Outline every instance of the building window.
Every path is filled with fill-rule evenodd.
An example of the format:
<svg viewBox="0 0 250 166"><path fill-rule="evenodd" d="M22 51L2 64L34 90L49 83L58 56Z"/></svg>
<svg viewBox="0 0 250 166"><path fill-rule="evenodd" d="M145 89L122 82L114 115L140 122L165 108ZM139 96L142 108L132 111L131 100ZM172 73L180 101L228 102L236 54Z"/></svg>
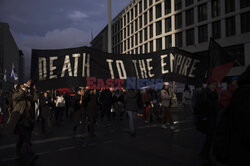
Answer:
<svg viewBox="0 0 250 166"><path fill-rule="evenodd" d="M131 38L131 48L134 47L134 39L132 35Z"/></svg>
<svg viewBox="0 0 250 166"><path fill-rule="evenodd" d="M134 12L132 11L134 11L132 7L131 12L131 20L133 20L134 16Z"/></svg>
<svg viewBox="0 0 250 166"><path fill-rule="evenodd" d="M127 43L128 41L127 46L128 51L130 48L130 39L128 37Z"/></svg>
<svg viewBox="0 0 250 166"><path fill-rule="evenodd" d="M142 16L140 16L139 19L139 29L142 28Z"/></svg>
<svg viewBox="0 0 250 166"><path fill-rule="evenodd" d="M228 17L230 18L226 18L226 36L230 36L235 35L236 31L235 26L235 17Z"/></svg>
<svg viewBox="0 0 250 166"><path fill-rule="evenodd" d="M178 13L180 14L176 14L175 17L175 29L178 29L182 27L182 13Z"/></svg>
<svg viewBox="0 0 250 166"><path fill-rule="evenodd" d="M194 24L194 9L189 9L191 10L187 10L186 13L186 26L188 26Z"/></svg>
<svg viewBox="0 0 250 166"><path fill-rule="evenodd" d="M172 47L172 37L173 36L169 35L165 37L165 48L167 49L171 47Z"/></svg>
<svg viewBox="0 0 250 166"><path fill-rule="evenodd" d="M211 3L212 17L215 18L213 17L218 17L220 14L220 0L212 0Z"/></svg>
<svg viewBox="0 0 250 166"><path fill-rule="evenodd" d="M182 9L182 0L175 0L175 11L178 10Z"/></svg>
<svg viewBox="0 0 250 166"><path fill-rule="evenodd" d="M154 40L150 41L150 52L153 52L153 41Z"/></svg>
<svg viewBox="0 0 250 166"><path fill-rule="evenodd" d="M213 22L212 25L212 37L215 39L221 38L221 25L220 21L215 21L217 22Z"/></svg>
<svg viewBox="0 0 250 166"><path fill-rule="evenodd" d="M241 14L241 33L243 33L250 32L250 12L245 13Z"/></svg>
<svg viewBox="0 0 250 166"><path fill-rule="evenodd" d="M185 6L188 6L193 4L194 2L194 0L185 0Z"/></svg>
<svg viewBox="0 0 250 166"><path fill-rule="evenodd" d="M235 0L225 0L225 13L233 12L235 9Z"/></svg>
<svg viewBox="0 0 250 166"><path fill-rule="evenodd" d="M135 19L138 15L138 5L135 5Z"/></svg>
<svg viewBox="0 0 250 166"><path fill-rule="evenodd" d="M143 48L144 47L140 46L140 54L144 53L143 52Z"/></svg>
<svg viewBox="0 0 250 166"><path fill-rule="evenodd" d="M153 2L153 0L149 0L149 6L151 6Z"/></svg>
<svg viewBox="0 0 250 166"><path fill-rule="evenodd" d="M135 54L138 54L138 48L135 49Z"/></svg>
<svg viewBox="0 0 250 166"><path fill-rule="evenodd" d="M203 4L199 6L198 7L198 22L199 22L203 21L207 19L207 4L205 4L207 3Z"/></svg>
<svg viewBox="0 0 250 166"><path fill-rule="evenodd" d="M165 15L166 15L170 13L171 13L171 0L165 0Z"/></svg>
<svg viewBox="0 0 250 166"><path fill-rule="evenodd" d="M123 37L125 40L126 36L126 27L123 31Z"/></svg>
<svg viewBox="0 0 250 166"><path fill-rule="evenodd" d="M144 30L144 39L145 41L148 40L148 28L147 26Z"/></svg>
<svg viewBox="0 0 250 166"><path fill-rule="evenodd" d="M138 33L136 33L135 36L135 46L139 45L138 44Z"/></svg>
<svg viewBox="0 0 250 166"><path fill-rule="evenodd" d="M143 40L143 36L142 33L143 35L142 31L142 29L139 33L139 41L141 44Z"/></svg>
<svg viewBox="0 0 250 166"><path fill-rule="evenodd" d="M124 21L123 19L124 23L124 27L126 24L126 15L124 15Z"/></svg>
<svg viewBox="0 0 250 166"><path fill-rule="evenodd" d="M201 25L203 26L199 26L198 29L198 37L199 43L208 41L208 26L206 25Z"/></svg>
<svg viewBox="0 0 250 166"><path fill-rule="evenodd" d="M138 20L136 18L135 23L135 33L138 29Z"/></svg>
<svg viewBox="0 0 250 166"><path fill-rule="evenodd" d="M149 21L151 22L153 19L153 14L152 7L149 11Z"/></svg>
<svg viewBox="0 0 250 166"><path fill-rule="evenodd" d="M139 14L143 13L142 12L142 1L140 1L139 4Z"/></svg>
<svg viewBox="0 0 250 166"><path fill-rule="evenodd" d="M178 32L180 33L176 33L175 36L175 46L178 47L182 47L183 44L182 39L182 32Z"/></svg>
<svg viewBox="0 0 250 166"><path fill-rule="evenodd" d="M230 54L232 58L236 59L240 64L244 66L245 65L245 61L244 48L244 44L239 44L241 45L237 45L226 47L225 46L225 50ZM235 63L234 66L241 66L237 63Z"/></svg>
<svg viewBox="0 0 250 166"><path fill-rule="evenodd" d="M189 45L193 45L195 42L194 32L194 28L191 29L187 30L186 31L186 45L188 46Z"/></svg>
<svg viewBox="0 0 250 166"><path fill-rule="evenodd" d="M162 50L162 38L160 38L156 40L156 51L161 50Z"/></svg>
<svg viewBox="0 0 250 166"><path fill-rule="evenodd" d="M126 40L124 43L124 51L125 53L127 47L126 44Z"/></svg>
<svg viewBox="0 0 250 166"><path fill-rule="evenodd" d="M148 9L147 8L147 0L144 0L144 10Z"/></svg>
<svg viewBox="0 0 250 166"><path fill-rule="evenodd" d="M131 27L127 26L127 36L130 36L130 28Z"/></svg>
<svg viewBox="0 0 250 166"><path fill-rule="evenodd" d="M172 31L171 30L171 17L169 17L165 19L165 33Z"/></svg>
<svg viewBox="0 0 250 166"><path fill-rule="evenodd" d="M131 24L131 34L135 33L134 32L133 25L133 21Z"/></svg>
<svg viewBox="0 0 250 166"><path fill-rule="evenodd" d="M130 15L128 11L127 16L127 23L131 22L130 21Z"/></svg>
<svg viewBox="0 0 250 166"><path fill-rule="evenodd" d="M157 23L156 21L156 35L161 35L162 33L162 21L158 21Z"/></svg>
<svg viewBox="0 0 250 166"><path fill-rule="evenodd" d="M161 4L157 4L159 5L156 5L156 19L161 17Z"/></svg>
<svg viewBox="0 0 250 166"><path fill-rule="evenodd" d="M149 52L148 51L148 46L147 42L144 46L145 53Z"/></svg>
<svg viewBox="0 0 250 166"><path fill-rule="evenodd" d="M144 25L147 25L148 21L148 17L146 16L148 16L147 13L148 12L145 12L144 17Z"/></svg>
<svg viewBox="0 0 250 166"><path fill-rule="evenodd" d="M154 37L153 36L153 24L151 24L150 27L150 38Z"/></svg>
<svg viewBox="0 0 250 166"><path fill-rule="evenodd" d="M241 10L243 8L249 7L250 5L250 1L248 0L240 0L240 6Z"/></svg>

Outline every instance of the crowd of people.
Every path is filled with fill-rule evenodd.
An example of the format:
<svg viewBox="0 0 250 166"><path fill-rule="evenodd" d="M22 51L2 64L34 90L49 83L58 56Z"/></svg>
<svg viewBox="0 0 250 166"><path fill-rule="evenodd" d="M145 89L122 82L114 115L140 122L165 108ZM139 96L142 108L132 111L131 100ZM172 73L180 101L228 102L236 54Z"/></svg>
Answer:
<svg viewBox="0 0 250 166"><path fill-rule="evenodd" d="M98 90L79 87L70 93L56 90L38 91L35 84L30 81L26 83L20 83L16 85L10 97L0 95L0 124L4 129L4 134L10 134L14 133L18 135L18 140L16 146L16 151L17 157L22 157L22 147L26 153L34 158L38 157L33 152L31 146L31 136L35 126L39 126L41 130L42 134L49 136L53 131L52 126L59 126L67 120L73 121L72 132L72 137L75 138L77 131L80 127L84 127L91 138L96 136L95 130L97 123L102 123L108 126L113 125L119 127L122 120L128 117L128 126L132 137L136 137L136 117L142 117L146 126L153 122L159 123L163 129L169 129L174 132L179 131L174 124L171 110L175 106L179 106L176 102L176 86L174 81L171 89L169 82L164 82L162 90L157 90L150 88L142 90L131 89L127 90L123 89L102 89ZM250 79L249 66L246 71L240 76L237 83L228 84L228 89L222 92L218 91L218 83L212 81L208 82L207 87L203 89L202 85L196 86L193 93L188 85L186 85L182 94L182 105L185 113L194 115L194 123L198 131L206 135L206 140L200 154L202 158L208 162L212 162L211 153L218 162L229 164L243 162L249 162L250 152L249 150L250 144L249 124L247 123L250 117L249 103ZM7 103L8 107L3 112L3 102ZM4 124L4 118L8 117L6 124ZM143 110L143 112L138 112L138 110Z"/></svg>

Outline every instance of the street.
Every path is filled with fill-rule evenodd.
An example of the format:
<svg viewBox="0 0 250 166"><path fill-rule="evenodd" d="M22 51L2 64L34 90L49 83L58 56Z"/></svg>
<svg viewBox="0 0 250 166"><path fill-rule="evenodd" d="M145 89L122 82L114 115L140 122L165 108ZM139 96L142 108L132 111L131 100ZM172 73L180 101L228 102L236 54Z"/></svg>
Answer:
<svg viewBox="0 0 250 166"><path fill-rule="evenodd" d="M32 149L40 157L32 164L36 166L48 166L57 165L61 166L68 165L76 166L87 165L119 165L124 166L128 165L159 166L163 165L174 166L198 166L203 164L199 158L199 153L205 137L194 128L191 118L185 119L183 111L174 114L175 119L179 119L176 123L176 127L181 131L177 132L173 132L169 129L162 129L160 124L155 122L149 125L145 125L141 117L137 117L137 132L136 137L131 137L128 128L128 123L125 117L120 126L113 125L108 127L100 123L97 124L96 131L96 137L88 137L85 131L79 131L79 133L74 140L72 137L72 128L73 124L71 121L65 120L62 126L58 126L54 127L54 133L49 137L38 136L39 131L37 127L33 133ZM0 165L3 166L27 165L30 163L25 160L16 160L15 155L15 136L10 138L2 138L0 146Z"/></svg>

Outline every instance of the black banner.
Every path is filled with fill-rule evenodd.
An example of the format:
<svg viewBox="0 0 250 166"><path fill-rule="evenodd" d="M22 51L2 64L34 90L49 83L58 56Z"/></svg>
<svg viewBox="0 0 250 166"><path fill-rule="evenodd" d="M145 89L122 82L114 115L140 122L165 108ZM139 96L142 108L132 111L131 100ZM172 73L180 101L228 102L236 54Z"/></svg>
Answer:
<svg viewBox="0 0 250 166"><path fill-rule="evenodd" d="M183 83L194 84L204 78L208 65L208 57L200 57L182 50L174 48L146 54L110 54L87 47L78 47L80 48L75 48L55 50L32 50L31 73L31 78L36 82L38 89L45 89L66 88L64 87L73 88L79 86L87 86L86 77L94 77L97 79L122 79L126 80L128 78L135 77L141 79L147 79L160 78L166 81L174 81Z"/></svg>

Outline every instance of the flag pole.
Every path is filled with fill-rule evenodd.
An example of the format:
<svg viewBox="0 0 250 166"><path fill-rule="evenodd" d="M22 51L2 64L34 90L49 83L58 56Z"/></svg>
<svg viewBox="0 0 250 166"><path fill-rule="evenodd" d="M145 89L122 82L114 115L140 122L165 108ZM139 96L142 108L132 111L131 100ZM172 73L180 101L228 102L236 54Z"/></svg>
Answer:
<svg viewBox="0 0 250 166"><path fill-rule="evenodd" d="M112 26L111 21L111 0L108 0L108 53L112 53L112 32L111 29L112 31L111 26Z"/></svg>

